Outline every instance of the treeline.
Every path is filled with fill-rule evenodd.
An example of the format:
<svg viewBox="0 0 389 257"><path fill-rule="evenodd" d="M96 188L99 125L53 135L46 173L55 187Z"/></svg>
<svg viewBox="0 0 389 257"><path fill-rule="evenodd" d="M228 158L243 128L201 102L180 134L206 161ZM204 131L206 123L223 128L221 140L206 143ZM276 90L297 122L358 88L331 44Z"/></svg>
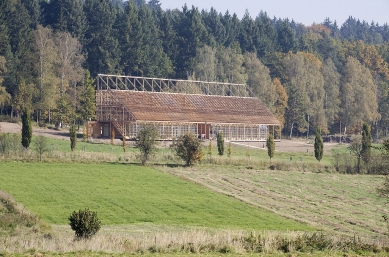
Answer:
<svg viewBox="0 0 389 257"><path fill-rule="evenodd" d="M351 17L340 26L328 18L320 24L309 26L287 19L270 18L265 12L261 12L253 19L247 11L242 19L228 12L222 14L213 9L206 11L184 5L181 10L162 10L158 0L141 1L101 0L0 0L0 72L2 83L0 87L0 111L9 115L19 115L23 107L28 107L37 121L59 124L92 119L94 111L93 78L99 73L230 82L248 84L252 90L280 120L285 135L312 134L318 128L327 133L350 133L359 132L363 123L368 121L373 127L376 135L386 135L389 119L389 26L359 20Z"/></svg>

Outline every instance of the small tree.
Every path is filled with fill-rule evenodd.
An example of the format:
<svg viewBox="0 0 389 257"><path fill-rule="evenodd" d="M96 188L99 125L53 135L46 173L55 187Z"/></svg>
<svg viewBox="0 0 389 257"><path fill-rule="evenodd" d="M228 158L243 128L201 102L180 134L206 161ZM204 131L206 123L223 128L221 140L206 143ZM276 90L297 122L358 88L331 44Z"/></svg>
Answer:
<svg viewBox="0 0 389 257"><path fill-rule="evenodd" d="M70 134L70 139L71 145L70 143L71 149L71 151L75 151L74 150L76 146L77 138L76 130L74 125L72 125L69 130Z"/></svg>
<svg viewBox="0 0 389 257"><path fill-rule="evenodd" d="M139 149L141 153L140 156L141 161L142 165L146 165L144 164L149 160L150 156L156 149L157 141L155 140L159 137L159 133L157 129L154 125L150 124L144 124L143 128L139 131L136 142L135 147Z"/></svg>
<svg viewBox="0 0 389 257"><path fill-rule="evenodd" d="M367 123L365 123L363 124L362 137L362 160L363 160L365 164L369 164L369 163L371 156L372 137L370 127Z"/></svg>
<svg viewBox="0 0 389 257"><path fill-rule="evenodd" d="M197 161L201 161L204 155L204 154L201 147L201 143L199 139L192 133L191 132L180 136L171 146L175 151L177 156L181 158L186 162L186 166L190 166L192 165Z"/></svg>
<svg viewBox="0 0 389 257"><path fill-rule="evenodd" d="M101 226L100 220L98 219L97 214L96 212L90 211L89 209L86 209L82 210L77 211L79 212L74 211L70 216L69 219L68 217L70 223L68 224L70 225L72 230L75 231L75 234L78 239L88 239L90 238L98 232Z"/></svg>
<svg viewBox="0 0 389 257"><path fill-rule="evenodd" d="M230 143L229 141L227 152L227 156L230 157L231 157L232 151L231 141Z"/></svg>
<svg viewBox="0 0 389 257"><path fill-rule="evenodd" d="M224 141L223 132L219 132L217 136L217 143L218 153L220 156L224 155Z"/></svg>
<svg viewBox="0 0 389 257"><path fill-rule="evenodd" d="M30 117L30 114L27 108L24 108L22 116L22 138L21 142L23 146L23 147L28 148L30 145L32 137L32 129Z"/></svg>
<svg viewBox="0 0 389 257"><path fill-rule="evenodd" d="M352 142L350 144L349 148L350 152L354 154L357 158L357 172L360 173L360 163L362 156L362 137L360 136L355 136L352 138Z"/></svg>
<svg viewBox="0 0 389 257"><path fill-rule="evenodd" d="M323 156L323 151L324 147L323 142L321 135L321 130L318 128L316 131L315 141L314 146L314 150L316 159L320 162Z"/></svg>
<svg viewBox="0 0 389 257"><path fill-rule="evenodd" d="M274 138L272 134L269 134L269 136L266 142L267 149L269 158L270 158L270 163L273 156L274 156L275 150L275 145Z"/></svg>
<svg viewBox="0 0 389 257"><path fill-rule="evenodd" d="M47 140L47 138L43 136L39 135L40 136L36 136L34 141L35 147L36 152L39 154L39 160L42 161L42 156L45 152L49 151Z"/></svg>

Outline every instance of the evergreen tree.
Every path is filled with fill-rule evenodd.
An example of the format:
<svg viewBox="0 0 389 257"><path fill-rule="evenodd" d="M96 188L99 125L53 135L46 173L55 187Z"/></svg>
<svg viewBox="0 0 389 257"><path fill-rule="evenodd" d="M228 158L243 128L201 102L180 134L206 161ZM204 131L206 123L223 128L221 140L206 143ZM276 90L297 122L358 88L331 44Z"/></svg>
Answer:
<svg viewBox="0 0 389 257"><path fill-rule="evenodd" d="M30 113L28 109L26 107L23 111L22 118L22 137L21 142L23 147L28 148L30 145L32 137L32 127L30 117Z"/></svg>
<svg viewBox="0 0 389 257"><path fill-rule="evenodd" d="M362 150L361 155L362 153L362 159L364 162L364 163L368 165L370 161L371 156L372 138L371 132L369 124L365 123L363 124L362 133Z"/></svg>
<svg viewBox="0 0 389 257"><path fill-rule="evenodd" d="M275 151L275 145L274 138L272 134L269 134L268 138L266 142L266 145L268 153L269 159L270 157L270 162L274 155Z"/></svg>
<svg viewBox="0 0 389 257"><path fill-rule="evenodd" d="M321 135L321 131L318 127L316 130L315 142L314 145L314 150L316 159L320 162L323 156L323 151L324 147L323 142Z"/></svg>
<svg viewBox="0 0 389 257"><path fill-rule="evenodd" d="M224 155L224 140L223 133L224 132L220 131L217 136L217 143L218 153L220 156Z"/></svg>
<svg viewBox="0 0 389 257"><path fill-rule="evenodd" d="M277 23L277 32L278 36L277 39L280 50L284 53L288 53L290 51L294 52L295 50L296 45L296 41L294 32L291 27L288 19L284 19L286 20L279 20Z"/></svg>
<svg viewBox="0 0 389 257"><path fill-rule="evenodd" d="M72 125L69 130L70 136L70 143L71 151L74 151L76 146L77 140L77 136L76 129L74 125Z"/></svg>
<svg viewBox="0 0 389 257"><path fill-rule="evenodd" d="M261 12L257 17L255 21L256 25L258 28L259 32L258 41L256 47L257 51L257 55L266 65L266 57L269 53L276 52L277 50L277 33L275 29L274 25L271 20L268 16L266 12L265 13Z"/></svg>
<svg viewBox="0 0 389 257"><path fill-rule="evenodd" d="M98 73L109 74L115 73L118 69L120 54L118 46L119 45L118 40L115 36L113 27L117 16L117 11L114 7L111 1L85 0L84 8L87 16L87 20L88 28L85 34L87 44L84 46L88 54L87 57L87 66L92 76L96 76Z"/></svg>
<svg viewBox="0 0 389 257"><path fill-rule="evenodd" d="M239 36L239 40L240 46L243 52L243 53L248 52L255 53L257 52L256 45L258 45L259 37L259 33L258 28L254 22L254 21L250 16L247 10L240 24L241 28Z"/></svg>
<svg viewBox="0 0 389 257"><path fill-rule="evenodd" d="M77 111L76 111L78 115L79 121L84 122L90 120L94 120L96 117L96 104L94 79L90 76L90 72L86 69L84 79L80 87L78 87L79 93L79 100L80 104L77 109Z"/></svg>
<svg viewBox="0 0 389 257"><path fill-rule="evenodd" d="M239 19L235 13L231 16L229 12L227 11L221 20L224 26L226 35L225 37L225 41L224 46L227 47L231 46L233 43L238 42L239 33L241 28Z"/></svg>

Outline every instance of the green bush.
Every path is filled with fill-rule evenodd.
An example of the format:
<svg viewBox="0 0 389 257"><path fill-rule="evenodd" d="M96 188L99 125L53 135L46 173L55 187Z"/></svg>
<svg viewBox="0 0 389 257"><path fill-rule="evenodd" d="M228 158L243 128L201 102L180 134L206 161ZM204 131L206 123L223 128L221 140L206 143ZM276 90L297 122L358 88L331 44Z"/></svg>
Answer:
<svg viewBox="0 0 389 257"><path fill-rule="evenodd" d="M76 237L80 239L88 239L90 238L98 232L101 226L100 220L98 219L97 214L98 213L88 210L90 209L86 209L84 210L79 210L78 212L74 211L70 216L69 218L71 229L76 232L75 233Z"/></svg>

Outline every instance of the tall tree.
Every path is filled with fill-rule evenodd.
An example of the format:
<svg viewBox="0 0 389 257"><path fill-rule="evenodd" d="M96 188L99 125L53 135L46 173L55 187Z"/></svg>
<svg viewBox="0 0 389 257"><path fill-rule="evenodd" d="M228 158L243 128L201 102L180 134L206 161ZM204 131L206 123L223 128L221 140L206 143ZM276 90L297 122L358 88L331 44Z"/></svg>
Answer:
<svg viewBox="0 0 389 257"><path fill-rule="evenodd" d="M277 23L277 35L278 33L277 41L280 49L283 53L287 53L290 51L295 51L296 43L295 35L290 25L290 23L288 19L284 19L286 20L279 20Z"/></svg>
<svg viewBox="0 0 389 257"><path fill-rule="evenodd" d="M216 49L208 46L203 46L205 47L199 48L197 49L196 54L194 61L194 66L193 71L195 79L205 81L215 81L216 79L216 68L217 64L216 53Z"/></svg>
<svg viewBox="0 0 389 257"><path fill-rule="evenodd" d="M249 14L247 10L246 10L245 14L242 19L241 22L241 28L239 36L239 41L241 49L242 49L243 53L248 52L256 53L257 52L256 45L258 44L259 38L259 31L254 21Z"/></svg>
<svg viewBox="0 0 389 257"><path fill-rule="evenodd" d="M84 122L86 121L95 119L96 115L96 106L95 89L94 80L90 75L90 73L87 69L85 72L84 79L82 83L78 88L79 94L79 106L77 107L77 111L76 111L78 115L79 121Z"/></svg>
<svg viewBox="0 0 389 257"><path fill-rule="evenodd" d="M255 53L244 53L244 65L247 75L247 84L251 89L256 96L271 110L276 100L276 95L272 83L269 70L257 57Z"/></svg>
<svg viewBox="0 0 389 257"><path fill-rule="evenodd" d="M59 97L59 91L57 87L58 83L57 77L55 75L55 69L58 59L58 50L54 42L54 36L51 29L43 27L39 25L37 30L34 33L34 47L37 58L35 65L35 70L38 75L36 84L36 88L34 97L35 109L37 112L37 121L41 119L44 112L48 111L48 117L50 123L51 117L50 113L52 109L56 107L56 101Z"/></svg>
<svg viewBox="0 0 389 257"><path fill-rule="evenodd" d="M283 63L283 76L288 82L286 85L289 98L288 114L292 115L289 120L293 123L298 124L298 129L302 132L309 131L309 125L322 128L323 130L327 129L325 117L324 104L324 99L325 95L324 88L324 82L321 70L322 63L312 54L299 52L295 54L289 52L285 57ZM289 105L293 103L293 107Z"/></svg>
<svg viewBox="0 0 389 257"><path fill-rule="evenodd" d="M348 57L347 62L344 68L344 75L342 81L341 93L342 97L341 116L342 123L352 131L358 129L358 125L361 126L363 122L373 122L379 119L380 115L378 112L378 107L376 95L375 93L377 89L373 82L373 80L370 71L365 67L356 59L352 57Z"/></svg>
<svg viewBox="0 0 389 257"><path fill-rule="evenodd" d="M113 26L115 22L117 14L117 11L114 7L111 1L85 0L84 8L87 18L88 29L86 31L85 36L88 43L84 46L86 51L88 52L87 59L87 67L93 76L95 76L99 73L111 74L118 70L118 66L120 54L118 47L118 40L114 36Z"/></svg>
<svg viewBox="0 0 389 257"><path fill-rule="evenodd" d="M244 69L243 64L244 58L241 52L239 45L236 43L230 47L226 48L220 48L217 54L218 59L217 74L217 80L222 82L235 83L245 83L247 80L247 76Z"/></svg>
<svg viewBox="0 0 389 257"><path fill-rule="evenodd" d="M280 130L281 132L285 125L285 115L286 109L288 105L288 97L287 93L285 89L282 85L279 79L275 78L274 78L272 82L273 86L273 90L275 91L276 96L276 100L273 107L271 109L279 122L280 122Z"/></svg>
<svg viewBox="0 0 389 257"><path fill-rule="evenodd" d="M28 148L30 145L32 137L32 129L30 117L30 113L28 109L26 107L23 111L22 118L22 133L21 138L22 136L22 140L21 142L23 147Z"/></svg>
<svg viewBox="0 0 389 257"><path fill-rule="evenodd" d="M323 156L324 145L323 142L321 135L321 131L320 128L317 128L316 131L315 141L314 146L315 158L320 162Z"/></svg>
<svg viewBox="0 0 389 257"><path fill-rule="evenodd" d="M336 67L331 59L326 59L322 67L322 71L324 82L324 89L325 93L324 106L327 123L329 129L338 119L340 100L340 92L339 94L340 86L340 75L337 71Z"/></svg>

